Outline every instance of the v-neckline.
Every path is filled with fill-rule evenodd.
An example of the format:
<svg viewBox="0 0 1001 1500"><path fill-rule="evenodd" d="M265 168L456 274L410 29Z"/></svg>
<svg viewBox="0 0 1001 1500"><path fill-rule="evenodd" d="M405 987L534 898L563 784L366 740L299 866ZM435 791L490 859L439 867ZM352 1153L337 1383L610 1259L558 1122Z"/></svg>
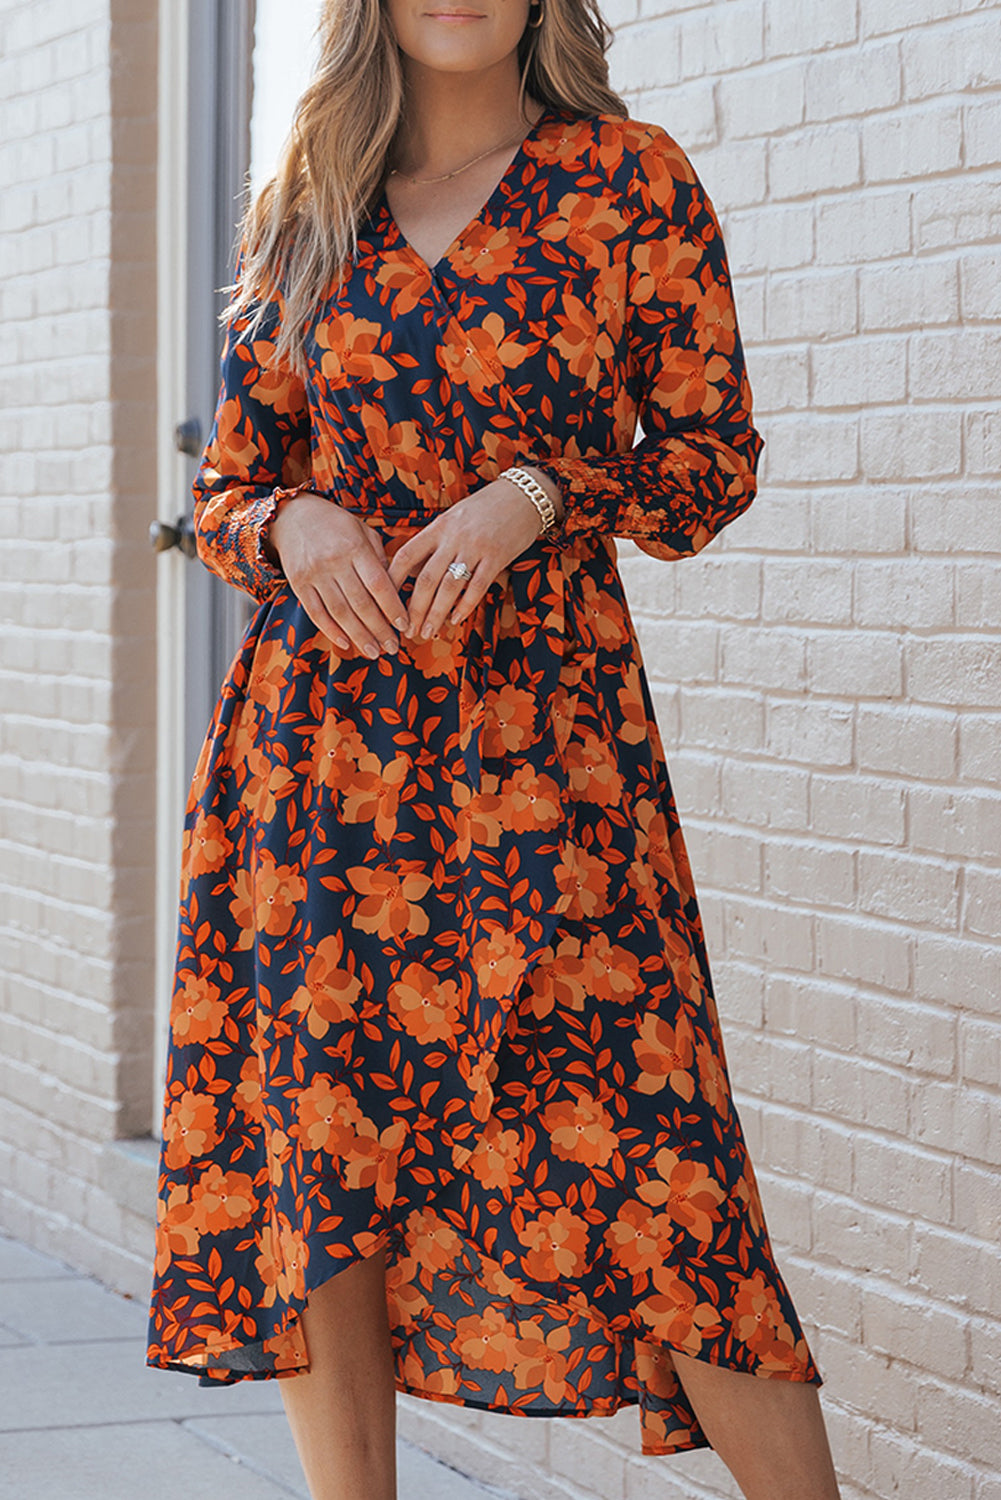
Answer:
<svg viewBox="0 0 1001 1500"><path fill-rule="evenodd" d="M384 184L380 190L378 203L391 229L395 241L413 257L427 274L433 278L464 241L470 232L477 227L493 207L509 179L525 159L525 149L527 144L534 139L543 123L549 118L553 111L551 104L544 104L540 113L530 128L520 141L514 154L493 188L476 213L460 230L433 264L429 264L411 244L402 231L391 208Z"/></svg>

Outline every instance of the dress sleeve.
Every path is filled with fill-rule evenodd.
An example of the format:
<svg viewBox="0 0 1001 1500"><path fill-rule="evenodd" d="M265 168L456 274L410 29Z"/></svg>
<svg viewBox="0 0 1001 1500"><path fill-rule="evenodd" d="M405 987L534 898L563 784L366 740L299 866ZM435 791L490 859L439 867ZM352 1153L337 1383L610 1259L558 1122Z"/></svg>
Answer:
<svg viewBox="0 0 1001 1500"><path fill-rule="evenodd" d="M756 492L756 467L764 443L752 424L750 388L745 369L724 243L715 211L684 151L661 128L651 126L652 138L638 156L629 191L633 220L627 295L629 379L636 381L638 419L645 435L629 450L609 455L571 454L531 462L557 482L564 496L564 518L553 539L560 543L581 533L609 533L633 539L642 550L660 559L696 554L723 527L749 506Z"/></svg>
<svg viewBox="0 0 1001 1500"><path fill-rule="evenodd" d="M257 302L227 326L220 362L221 377L212 427L192 486L194 528L198 555L211 571L263 602L273 596L285 576L269 558L263 547L265 531L282 501L312 487L309 406L303 380L273 361L281 310L279 293L268 301L263 322L252 337L246 332ZM236 262L236 277L242 266L246 245L242 240Z"/></svg>

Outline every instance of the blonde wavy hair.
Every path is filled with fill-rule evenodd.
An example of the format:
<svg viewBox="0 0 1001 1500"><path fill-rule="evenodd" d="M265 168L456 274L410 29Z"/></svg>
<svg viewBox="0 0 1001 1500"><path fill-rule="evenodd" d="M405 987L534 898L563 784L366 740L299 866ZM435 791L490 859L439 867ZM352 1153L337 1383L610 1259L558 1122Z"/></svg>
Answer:
<svg viewBox="0 0 1001 1500"><path fill-rule="evenodd" d="M324 0L319 26L319 63L300 99L276 171L242 213L236 232L242 255L237 280L221 289L234 295L219 317L224 325L249 313L251 337L268 313L268 302L279 301L281 317L273 358L304 378L306 370L303 330L316 303L342 282L346 267L357 252L357 231L382 189L390 150L404 111L404 76L401 56L383 0ZM527 25L518 45L520 76L519 106L524 114L526 96L584 117L603 112L627 118L629 109L609 85L606 55L613 33L593 0L545 0L541 25Z"/></svg>

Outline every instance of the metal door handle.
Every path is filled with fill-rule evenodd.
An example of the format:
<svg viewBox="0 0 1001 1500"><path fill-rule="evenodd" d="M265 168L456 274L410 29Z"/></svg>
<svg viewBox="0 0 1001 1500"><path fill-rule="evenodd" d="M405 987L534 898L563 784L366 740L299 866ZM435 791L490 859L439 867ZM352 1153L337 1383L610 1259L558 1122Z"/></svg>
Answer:
<svg viewBox="0 0 1001 1500"><path fill-rule="evenodd" d="M173 525L161 520L154 521L149 527L149 538L151 547L158 553L177 547L186 557L193 558L197 555L193 518L189 515L181 515Z"/></svg>

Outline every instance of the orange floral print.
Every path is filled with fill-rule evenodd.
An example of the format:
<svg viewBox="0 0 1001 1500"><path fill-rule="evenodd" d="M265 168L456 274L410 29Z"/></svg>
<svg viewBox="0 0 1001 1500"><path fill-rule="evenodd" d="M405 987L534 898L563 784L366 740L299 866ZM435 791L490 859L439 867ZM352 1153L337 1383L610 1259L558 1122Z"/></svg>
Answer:
<svg viewBox="0 0 1001 1500"><path fill-rule="evenodd" d="M217 1126L217 1109L212 1099L191 1089L187 1089L167 1107L164 1126L165 1160L170 1169L185 1166L195 1158L207 1155L219 1141Z"/></svg>
<svg viewBox="0 0 1001 1500"><path fill-rule="evenodd" d="M264 320L251 335L248 309L226 327L215 416L192 489L199 557L257 605L220 690L186 800L174 984L166 1061L147 1363L215 1384L298 1375L310 1365L301 1317L315 1289L350 1264L383 1251L396 1386L422 1398L526 1415L602 1416L636 1404L642 1452L668 1455L708 1444L672 1362L675 1351L758 1376L822 1383L769 1240L758 1187L730 1087L696 890L616 557L615 536L669 565L695 555L753 502L760 451L720 224L690 161L665 130L642 121L546 106L480 210L431 268L405 240L381 190L358 223L358 252L304 321L305 374L274 357L284 304L280 285L259 290ZM563 492L563 520L504 568L467 620L373 660L336 647L316 629L265 542L281 506L307 490L356 513L388 553L515 463L538 466Z"/></svg>
<svg viewBox="0 0 1001 1500"><path fill-rule="evenodd" d="M591 1097L581 1096L569 1101L552 1102L540 1115L541 1123L549 1133L554 1155L560 1159L578 1161L590 1166L605 1166L618 1144L618 1137L612 1128L613 1120L607 1110Z"/></svg>
<svg viewBox="0 0 1001 1500"><path fill-rule="evenodd" d="M305 982L294 991L289 1004L305 1018L310 1037L324 1038L332 1027L354 1019L363 989L362 982L348 965L353 961L346 956L343 935L338 933L322 937L305 969Z"/></svg>
<svg viewBox="0 0 1001 1500"><path fill-rule="evenodd" d="M588 1241L587 1223L582 1217L565 1208L559 1208L554 1211L544 1211L518 1231L518 1240L527 1248L522 1260L527 1274L532 1280L544 1282L576 1276L584 1267Z"/></svg>
<svg viewBox="0 0 1001 1500"><path fill-rule="evenodd" d="M638 1197L655 1207L662 1207L673 1222L687 1229L697 1239L704 1242L711 1239L720 1204L725 1200L725 1189L705 1163L681 1158L671 1148L663 1147L656 1153L653 1164L660 1177L640 1184L636 1190Z"/></svg>
<svg viewBox="0 0 1001 1500"><path fill-rule="evenodd" d="M369 932L377 932L379 937L385 939L410 933L420 935L428 931L428 919L420 904L431 885L431 879L399 860L393 867L383 866L375 868L353 867L347 871L348 878L356 891L361 892L363 899L358 905L352 920L355 926Z"/></svg>
<svg viewBox="0 0 1001 1500"><path fill-rule="evenodd" d="M454 1035L460 1023L462 995L455 981L438 976L420 964L411 964L404 970L400 980L390 987L388 998L391 1010L400 1020L410 1035L424 1043L446 1041Z"/></svg>

